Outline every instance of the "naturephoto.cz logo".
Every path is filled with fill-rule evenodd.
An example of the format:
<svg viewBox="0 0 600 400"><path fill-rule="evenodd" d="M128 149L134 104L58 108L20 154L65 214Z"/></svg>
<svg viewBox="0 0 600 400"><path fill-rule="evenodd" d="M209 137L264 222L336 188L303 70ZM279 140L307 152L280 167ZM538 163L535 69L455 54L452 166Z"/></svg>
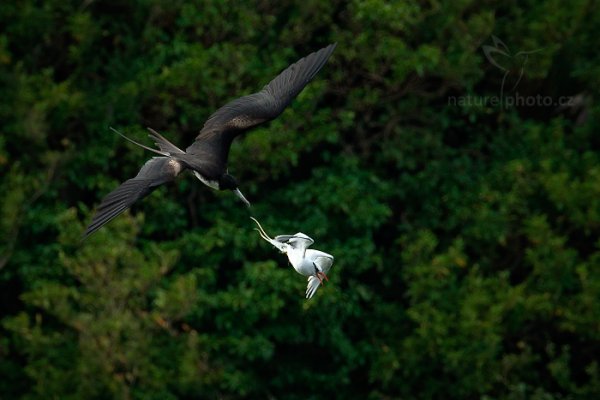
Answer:
<svg viewBox="0 0 600 400"><path fill-rule="evenodd" d="M538 95L522 95L517 91L517 87L524 77L527 63L530 57L544 50L539 49L524 51L519 51L513 54L505 43L492 34L492 39L493 45L486 45L482 46L482 50L487 60L499 70L503 74L498 96L476 96L472 95L458 96L448 96L448 105L461 106L479 106L505 107L507 108L515 106L542 107L562 107L572 105L573 99L571 96L562 96L555 98L551 96Z"/></svg>

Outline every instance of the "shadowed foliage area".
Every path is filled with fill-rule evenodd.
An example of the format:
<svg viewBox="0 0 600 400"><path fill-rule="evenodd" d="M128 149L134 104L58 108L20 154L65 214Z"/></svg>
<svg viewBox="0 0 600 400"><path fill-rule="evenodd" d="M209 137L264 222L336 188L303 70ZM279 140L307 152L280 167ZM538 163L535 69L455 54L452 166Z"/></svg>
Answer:
<svg viewBox="0 0 600 400"><path fill-rule="evenodd" d="M0 397L4 399L352 399L598 399L600 395L600 148L598 90L600 86L600 10L592 0L507 2L347 1L92 1L24 0L0 4ZM209 190L189 172L158 190L81 243L80 238L100 200L122 181L133 177L151 155L109 131L109 125L146 144L146 127L154 128L180 147L189 146L212 111L234 98L257 91L292 62L334 41L339 44L326 66L279 118L234 140L228 166L253 206L249 212L232 193ZM271 235L303 232L316 240L314 247L336 256L329 282L309 301L303 299L307 281L253 230L252 214Z"/></svg>

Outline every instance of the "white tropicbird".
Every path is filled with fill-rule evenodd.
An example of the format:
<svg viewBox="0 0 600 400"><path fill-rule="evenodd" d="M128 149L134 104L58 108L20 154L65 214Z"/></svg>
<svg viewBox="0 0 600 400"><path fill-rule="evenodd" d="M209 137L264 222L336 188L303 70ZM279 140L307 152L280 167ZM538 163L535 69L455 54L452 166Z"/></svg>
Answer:
<svg viewBox="0 0 600 400"><path fill-rule="evenodd" d="M305 234L300 232L293 235L279 235L274 238L270 238L256 219L252 217L251 218L258 226L257 230L262 238L287 255L290 262L295 270L300 274L308 277L308 283L306 293L306 298L310 299L314 294L320 285L323 284L323 279L328 280L327 274L332 266L334 259L333 255L317 250L307 248L314 243L314 240Z"/></svg>

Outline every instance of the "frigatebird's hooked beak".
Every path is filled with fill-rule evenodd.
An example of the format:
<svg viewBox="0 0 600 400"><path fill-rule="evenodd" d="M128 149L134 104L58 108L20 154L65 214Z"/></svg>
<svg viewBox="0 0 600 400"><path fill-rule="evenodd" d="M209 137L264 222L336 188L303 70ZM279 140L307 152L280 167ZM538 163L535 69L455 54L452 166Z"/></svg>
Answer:
<svg viewBox="0 0 600 400"><path fill-rule="evenodd" d="M275 240L269 237L260 224L255 218L251 217L250 217L257 225L259 227L254 230L258 231L261 238L273 245L273 246L277 248L283 253L285 253L287 249L286 248L285 244Z"/></svg>
<svg viewBox="0 0 600 400"><path fill-rule="evenodd" d="M250 202L249 202L238 188L237 188L233 190L233 191L247 207L251 207L251 206Z"/></svg>

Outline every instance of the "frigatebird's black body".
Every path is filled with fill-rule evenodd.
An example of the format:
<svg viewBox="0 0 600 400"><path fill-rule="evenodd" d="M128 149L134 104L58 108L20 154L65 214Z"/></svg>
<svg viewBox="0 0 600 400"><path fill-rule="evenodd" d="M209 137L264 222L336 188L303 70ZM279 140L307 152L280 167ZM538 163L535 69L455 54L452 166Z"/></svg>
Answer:
<svg viewBox="0 0 600 400"><path fill-rule="evenodd" d="M214 189L234 191L248 206L249 204L239 190L236 180L227 173L227 163L230 146L236 136L259 124L276 118L314 77L326 62L337 44L332 44L303 58L291 65L270 82L259 92L235 99L222 107L209 117L193 143L183 151L171 143L158 133L152 130L149 136L154 139L159 151L134 142L138 145L161 155L148 160L135 177L126 181L103 199L84 235L86 237L120 214L137 201L146 196L159 186L175 179L182 170L189 169L204 183Z"/></svg>

